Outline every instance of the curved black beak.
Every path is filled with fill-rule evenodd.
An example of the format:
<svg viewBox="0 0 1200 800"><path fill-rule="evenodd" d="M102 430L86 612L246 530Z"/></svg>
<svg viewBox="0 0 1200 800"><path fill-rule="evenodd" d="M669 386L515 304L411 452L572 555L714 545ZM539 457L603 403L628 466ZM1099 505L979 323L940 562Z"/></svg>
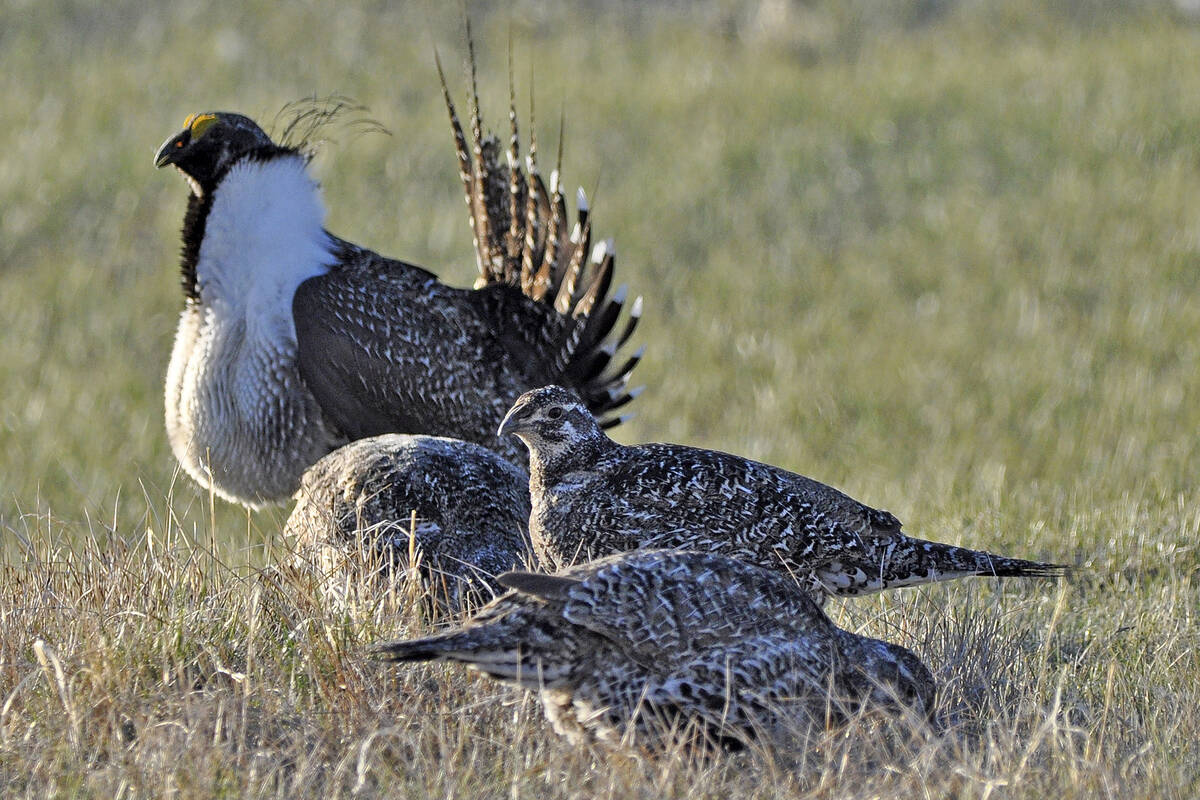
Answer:
<svg viewBox="0 0 1200 800"><path fill-rule="evenodd" d="M502 437L506 435L514 435L525 429L523 423L527 421L530 415L530 410L526 404L519 400L508 412L498 428L497 436Z"/></svg>
<svg viewBox="0 0 1200 800"><path fill-rule="evenodd" d="M154 163L157 168L161 168L175 162L178 154L182 152L190 141L191 137L190 130L185 129L163 143L155 154Z"/></svg>

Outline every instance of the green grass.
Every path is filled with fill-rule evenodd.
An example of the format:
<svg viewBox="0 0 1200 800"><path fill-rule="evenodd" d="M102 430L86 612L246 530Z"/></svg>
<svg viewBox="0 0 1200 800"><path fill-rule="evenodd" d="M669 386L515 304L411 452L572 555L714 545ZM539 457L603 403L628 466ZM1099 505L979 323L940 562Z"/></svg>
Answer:
<svg viewBox="0 0 1200 800"><path fill-rule="evenodd" d="M277 535L286 508L252 514L215 502L175 472L162 425L161 390L179 300L176 260L185 189L178 176L151 168L151 153L190 112L218 107L268 119L288 100L340 90L367 104L392 136L341 137L317 159L335 233L469 284L474 262L431 52L453 66L464 55L457 11L435 4L336 11L332 2L238 12L198 2L159 7L11 2L0 5L0 317L0 542L0 778L13 796L331 796L360 795L747 796L1190 797L1200 790L1200 658L1196 654L1200 525L1200 220L1194 199L1200 182L1200 29L1166 5L1092 2L1022 3L702 3L681 11L615 3L565 7L527 3L475 15L486 119L501 123L507 89L505 46L511 30L522 110L533 75L543 153L553 153L559 109L566 108L566 181L594 191L598 234L616 238L620 277L646 298L638 417L618 434L624 441L669 440L719 447L797 469L898 514L916 535L1081 566L1069 584L966 585L906 591L833 608L841 623L915 647L947 687L941 705L959 721L942 739L879 728L837 735L799 758L767 754L695 764L681 757L643 762L571 749L551 735L533 700L448 668L396 671L365 659L365 643L425 626L389 603L330 609L303 579L261 572L286 546Z"/></svg>

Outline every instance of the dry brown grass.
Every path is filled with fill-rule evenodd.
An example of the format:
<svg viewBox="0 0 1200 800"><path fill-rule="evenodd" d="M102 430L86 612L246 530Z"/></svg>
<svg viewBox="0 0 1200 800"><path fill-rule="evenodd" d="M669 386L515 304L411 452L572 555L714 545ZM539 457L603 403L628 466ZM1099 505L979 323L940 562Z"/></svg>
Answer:
<svg viewBox="0 0 1200 800"><path fill-rule="evenodd" d="M1044 797L1048 796L1185 797L1195 789L1197 698L1194 616L1156 617L1153 631L1116 629L1131 647L1120 647L1069 622L1073 609L1101 587L1086 575L1067 584L1014 583L998 589L984 581L864 600L832 609L841 624L911 646L929 661L940 681L940 734L913 720L865 720L819 735L802 746L712 757L681 750L657 756L572 748L550 731L534 698L452 666L398 668L374 662L365 647L380 639L428 631L431 625L403 582L393 592L351 595L332 604L314 573L234 560L170 523L128 540L98 528L74 542L45 520L26 532L19 558L9 558L0 578L0 758L7 796L200 797L546 796L551 797ZM1163 581L1159 599L1195 608L1189 579Z"/></svg>

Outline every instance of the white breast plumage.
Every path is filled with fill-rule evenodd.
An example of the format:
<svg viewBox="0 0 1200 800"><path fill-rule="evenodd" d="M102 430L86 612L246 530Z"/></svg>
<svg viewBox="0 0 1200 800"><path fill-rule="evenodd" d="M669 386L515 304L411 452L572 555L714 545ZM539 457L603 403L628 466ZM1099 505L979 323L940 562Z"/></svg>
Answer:
<svg viewBox="0 0 1200 800"><path fill-rule="evenodd" d="M325 211L316 182L307 173L306 160L295 154L264 161L246 159L233 166L215 191L196 271L202 301L223 315L247 321L247 338L287 339L294 347L295 335L290 309L296 287L307 278L326 273L333 259L329 251L329 238L324 229Z"/></svg>
<svg viewBox="0 0 1200 800"><path fill-rule="evenodd" d="M258 495L267 498L291 492L296 476L332 444L320 423L315 399L306 391L295 391L301 382L295 365L296 336L291 304L297 287L306 279L326 273L333 259L323 225L325 212L316 182L307 174L305 159L297 154L261 161L248 158L234 165L215 189L196 268L199 303L189 303L182 314L167 379L166 404L168 434L175 454L189 474L206 485L212 482L207 464L223 465L218 486L230 487L240 497ZM316 436L288 436L306 425L316 425ZM223 496L234 498L235 494L217 490Z"/></svg>

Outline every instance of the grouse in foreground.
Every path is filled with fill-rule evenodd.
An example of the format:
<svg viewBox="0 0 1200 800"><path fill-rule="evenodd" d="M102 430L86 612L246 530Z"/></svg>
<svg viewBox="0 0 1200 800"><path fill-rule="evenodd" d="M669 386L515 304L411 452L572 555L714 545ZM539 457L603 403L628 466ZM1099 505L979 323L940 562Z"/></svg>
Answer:
<svg viewBox="0 0 1200 800"><path fill-rule="evenodd" d="M431 637L378 645L376 651L390 660L404 662L443 660L462 662L494 678L540 692L545 711L558 732L577 742L591 736L606 744L655 746L672 732L735 748L765 732L774 736L845 718L862 711L913 712L919 720L931 716L936 688L928 668L907 648L841 631L791 578L719 555L679 551L642 550L571 568L555 576L508 572L499 581L511 589L459 629Z"/></svg>
<svg viewBox="0 0 1200 800"><path fill-rule="evenodd" d="M437 607L453 613L468 605L468 598L487 601L498 593L497 574L532 563L532 556L526 531L530 511L526 472L478 444L440 437L387 434L353 442L323 457L305 473L295 506L286 524L286 532L295 538L298 565L316 567L324 588L337 598L354 588L374 594L401 575L408 566L418 565L422 581Z"/></svg>
<svg viewBox="0 0 1200 800"><path fill-rule="evenodd" d="M581 192L576 226L570 232L556 168L548 191L538 173L533 142L525 171L520 167L515 110L507 149L483 132L473 90L470 116L473 144L470 148L443 81L481 274L473 291L448 287L423 268L382 256L325 231L325 211L305 146L274 141L250 118L225 111L195 114L156 152L155 166L175 166L192 188L183 225L182 271L184 302L166 382L166 424L173 451L190 476L224 498L252 506L284 500L296 490L304 470L340 444L390 431L448 436L478 442L519 463L526 459L521 447L496 437L496 426L519 393L552 381L571 386L602 417L632 399L626 383L640 353L622 361L613 359L640 317L640 298L618 326L626 295L623 287L610 294L615 254L606 242L591 248L591 221Z"/></svg>
<svg viewBox="0 0 1200 800"><path fill-rule="evenodd" d="M592 414L572 391L551 385L522 394L503 421L499 433L519 436L529 448L532 511L529 532L537 555L552 564L567 564L637 548L677 547L722 554L790 574L820 594L852 595L973 575L1047 577L1064 575L1065 567L1005 557L906 536L894 515L865 505L828 486L795 473L723 452L670 444L620 445L606 436Z"/></svg>

